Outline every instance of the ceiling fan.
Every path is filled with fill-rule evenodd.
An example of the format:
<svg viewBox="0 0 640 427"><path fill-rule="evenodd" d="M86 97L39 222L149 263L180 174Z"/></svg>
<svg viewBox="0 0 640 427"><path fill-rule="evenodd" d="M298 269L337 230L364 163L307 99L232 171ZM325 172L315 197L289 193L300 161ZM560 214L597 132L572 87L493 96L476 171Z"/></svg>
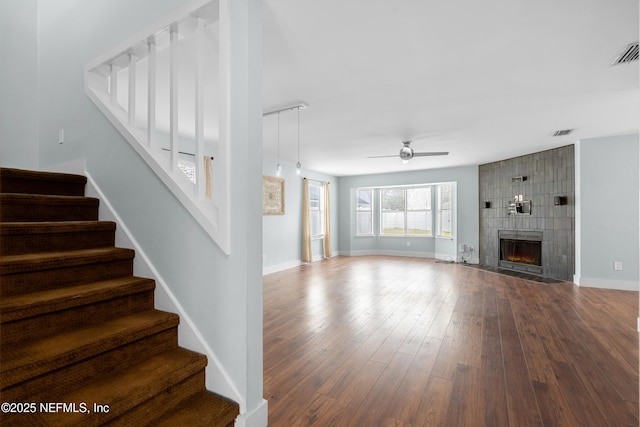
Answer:
<svg viewBox="0 0 640 427"><path fill-rule="evenodd" d="M448 152L415 152L410 146L412 140L402 142L403 146L400 150L399 156L403 163L405 164L414 157L438 156L447 155L450 153ZM367 158L375 158L394 157L397 155L387 155L383 156L370 156Z"/></svg>

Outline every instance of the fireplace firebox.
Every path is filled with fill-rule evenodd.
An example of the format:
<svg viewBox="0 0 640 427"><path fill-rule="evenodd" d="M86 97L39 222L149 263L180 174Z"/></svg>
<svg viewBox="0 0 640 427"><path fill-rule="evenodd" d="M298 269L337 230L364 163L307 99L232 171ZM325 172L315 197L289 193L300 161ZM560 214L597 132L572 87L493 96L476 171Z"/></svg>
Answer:
<svg viewBox="0 0 640 427"><path fill-rule="evenodd" d="M499 258L498 267L500 268L524 272L532 274L543 275L542 258L542 238L543 236L541 231L514 230L498 230L499 246Z"/></svg>

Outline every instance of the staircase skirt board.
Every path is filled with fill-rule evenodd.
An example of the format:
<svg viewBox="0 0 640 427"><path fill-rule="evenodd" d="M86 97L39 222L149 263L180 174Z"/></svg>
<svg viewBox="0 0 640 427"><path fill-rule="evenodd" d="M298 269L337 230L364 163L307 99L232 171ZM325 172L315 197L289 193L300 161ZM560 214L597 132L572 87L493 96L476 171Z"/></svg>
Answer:
<svg viewBox="0 0 640 427"><path fill-rule="evenodd" d="M115 247L115 223L98 220L99 199L84 197L85 176L0 168L0 349L0 392L4 401L61 402L76 403L76 410L84 409L83 402L90 413L72 413L0 414L0 425L66 426L83 425L153 425L232 426L240 411L237 404L207 391L205 387L206 356L178 347L177 329L179 316L153 309L155 281L133 276L134 251ZM101 411L93 404L108 405L108 411Z"/></svg>

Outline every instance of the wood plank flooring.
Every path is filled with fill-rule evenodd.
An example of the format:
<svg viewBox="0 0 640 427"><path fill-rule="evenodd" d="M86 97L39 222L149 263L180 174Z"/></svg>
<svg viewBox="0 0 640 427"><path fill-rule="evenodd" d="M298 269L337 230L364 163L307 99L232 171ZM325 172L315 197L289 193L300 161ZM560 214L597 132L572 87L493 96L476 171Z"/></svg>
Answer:
<svg viewBox="0 0 640 427"><path fill-rule="evenodd" d="M269 402L269 426L361 426L402 427L429 426L580 426L639 426L638 411L638 292L580 288L570 283L541 283L466 266L412 258L378 257L340 257L264 276L264 393Z"/></svg>

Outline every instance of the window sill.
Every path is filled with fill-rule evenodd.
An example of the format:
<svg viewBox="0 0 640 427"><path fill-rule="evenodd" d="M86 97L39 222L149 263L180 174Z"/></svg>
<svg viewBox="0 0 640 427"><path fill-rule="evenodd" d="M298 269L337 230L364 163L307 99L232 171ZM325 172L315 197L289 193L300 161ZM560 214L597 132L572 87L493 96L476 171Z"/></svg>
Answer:
<svg viewBox="0 0 640 427"><path fill-rule="evenodd" d="M435 236L425 235L413 235L410 234L406 235L380 235L377 237L386 238L404 238L402 239L411 238L422 239L429 238L433 239L434 237Z"/></svg>

